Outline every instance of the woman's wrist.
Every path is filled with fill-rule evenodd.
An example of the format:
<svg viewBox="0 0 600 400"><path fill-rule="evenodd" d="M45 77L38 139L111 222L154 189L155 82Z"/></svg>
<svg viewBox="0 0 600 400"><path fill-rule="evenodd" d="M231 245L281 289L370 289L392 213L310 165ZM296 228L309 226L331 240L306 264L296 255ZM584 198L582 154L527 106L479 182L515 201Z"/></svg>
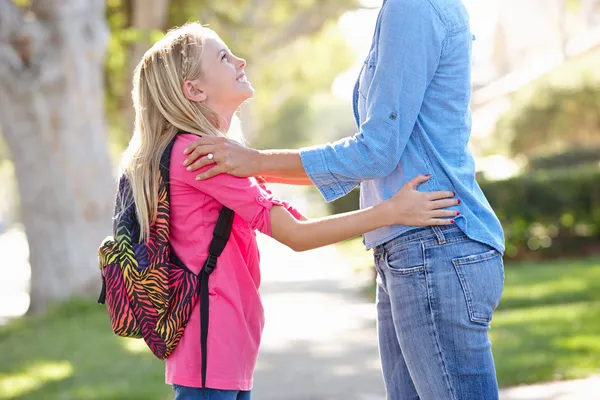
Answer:
<svg viewBox="0 0 600 400"><path fill-rule="evenodd" d="M253 152L251 160L251 166L254 176L261 175L265 175L265 166L268 162L267 158L268 154L263 150L259 150L253 149Z"/></svg>

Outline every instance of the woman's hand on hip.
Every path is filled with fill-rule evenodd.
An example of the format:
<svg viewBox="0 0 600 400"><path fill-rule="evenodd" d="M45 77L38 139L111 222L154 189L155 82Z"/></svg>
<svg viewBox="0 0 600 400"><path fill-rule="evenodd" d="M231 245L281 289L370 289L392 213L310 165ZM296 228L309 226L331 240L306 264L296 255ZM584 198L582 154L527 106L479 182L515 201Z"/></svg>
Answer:
<svg viewBox="0 0 600 400"><path fill-rule="evenodd" d="M454 223L454 218L461 213L454 210L447 210L447 208L459 205L461 200L455 198L455 193L450 191L424 192L419 192L417 189L419 185L429 180L429 176L424 176L420 175L412 179L404 185L396 195L381 204L382 206L387 207L385 212L388 213L394 224L413 226L422 226L449 225Z"/></svg>

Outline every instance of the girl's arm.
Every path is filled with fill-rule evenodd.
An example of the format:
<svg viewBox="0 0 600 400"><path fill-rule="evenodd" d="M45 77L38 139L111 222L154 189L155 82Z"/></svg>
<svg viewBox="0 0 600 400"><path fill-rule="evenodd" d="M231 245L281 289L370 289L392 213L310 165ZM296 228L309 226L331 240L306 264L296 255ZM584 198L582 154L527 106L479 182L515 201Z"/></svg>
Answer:
<svg viewBox="0 0 600 400"><path fill-rule="evenodd" d="M443 209L459 204L459 200L453 198L455 193L446 191L425 193L417 191L417 187L422 183L428 180L428 177L420 176L410 181L392 198L377 205L358 211L340 214L328 217L303 221L298 221L282 207L277 206L272 208L270 213L272 237L296 251L304 251L339 242L353 237L385 226L398 224L414 226L448 225L454 223L453 217L460 214L456 211Z"/></svg>

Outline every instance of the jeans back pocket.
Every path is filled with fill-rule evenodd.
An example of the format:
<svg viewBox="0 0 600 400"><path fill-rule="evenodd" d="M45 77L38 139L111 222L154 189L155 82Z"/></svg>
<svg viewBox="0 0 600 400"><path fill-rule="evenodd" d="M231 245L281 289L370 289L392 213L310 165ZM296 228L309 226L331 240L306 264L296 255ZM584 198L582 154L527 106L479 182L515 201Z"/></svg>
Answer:
<svg viewBox="0 0 600 400"><path fill-rule="evenodd" d="M495 250L491 250L484 253L463 257L453 259L452 261L464 293L471 322L488 326L491 321L493 313L499 303L502 293L504 285L504 269L501 254Z"/></svg>

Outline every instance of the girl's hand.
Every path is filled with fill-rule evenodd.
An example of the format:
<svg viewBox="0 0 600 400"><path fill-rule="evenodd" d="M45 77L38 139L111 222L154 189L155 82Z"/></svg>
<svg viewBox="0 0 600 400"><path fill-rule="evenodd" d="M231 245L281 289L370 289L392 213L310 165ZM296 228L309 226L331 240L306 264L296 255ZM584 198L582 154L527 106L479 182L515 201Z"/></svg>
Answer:
<svg viewBox="0 0 600 400"><path fill-rule="evenodd" d="M388 200L380 204L386 208L385 212L395 224L411 226L418 226L449 225L454 223L454 218L461 214L458 211L445 209L460 204L460 200L454 198L456 194L450 191L422 192L416 191L419 185L429 180L429 175L425 176L419 175L405 184L395 196Z"/></svg>

